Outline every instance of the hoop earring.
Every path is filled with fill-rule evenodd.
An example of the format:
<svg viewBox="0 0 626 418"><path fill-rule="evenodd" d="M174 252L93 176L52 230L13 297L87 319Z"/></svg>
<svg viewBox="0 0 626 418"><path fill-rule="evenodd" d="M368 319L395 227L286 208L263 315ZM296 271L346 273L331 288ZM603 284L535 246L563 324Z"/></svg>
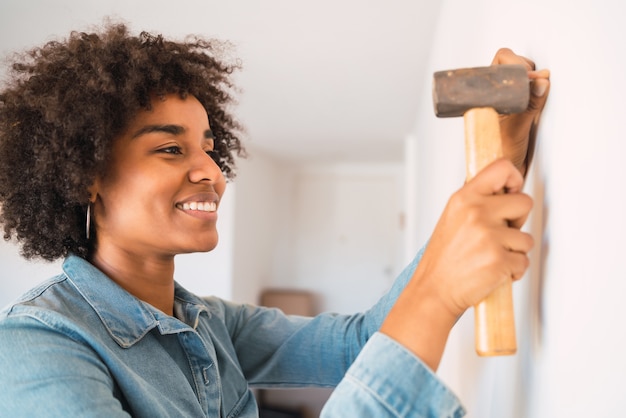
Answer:
<svg viewBox="0 0 626 418"><path fill-rule="evenodd" d="M86 220L86 236L87 240L90 240L90 230L91 216L90 212L91 204L90 202L87 207Z"/></svg>

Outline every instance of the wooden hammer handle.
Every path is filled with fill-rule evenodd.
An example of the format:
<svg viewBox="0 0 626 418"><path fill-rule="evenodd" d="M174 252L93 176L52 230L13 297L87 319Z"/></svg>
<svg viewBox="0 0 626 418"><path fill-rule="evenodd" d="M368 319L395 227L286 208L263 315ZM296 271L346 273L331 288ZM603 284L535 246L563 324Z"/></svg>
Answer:
<svg viewBox="0 0 626 418"><path fill-rule="evenodd" d="M508 281L506 284L497 289L486 298L475 306L475 341L477 353L481 356L513 355L517 349L513 306L512 281ZM485 166L502 156L502 145L497 112L492 108L475 108L464 113L466 154L467 181L472 178Z"/></svg>

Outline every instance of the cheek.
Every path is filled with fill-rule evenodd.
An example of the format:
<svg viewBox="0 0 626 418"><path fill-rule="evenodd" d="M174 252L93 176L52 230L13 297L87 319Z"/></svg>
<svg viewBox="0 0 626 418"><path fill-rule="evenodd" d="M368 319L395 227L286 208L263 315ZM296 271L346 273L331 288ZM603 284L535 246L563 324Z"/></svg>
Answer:
<svg viewBox="0 0 626 418"><path fill-rule="evenodd" d="M226 182L224 178L222 177L221 181L216 183L215 182L214 188L216 193L219 195L220 199L220 201L225 192L227 183Z"/></svg>
<svg viewBox="0 0 626 418"><path fill-rule="evenodd" d="M168 182L172 180L167 176L149 176L137 170L128 170L121 176L116 176L115 181L108 181L101 194L102 202L105 210L105 214L119 221L129 221L146 216L149 212L162 211L164 206L163 201L169 203L167 196L163 191L168 189Z"/></svg>
<svg viewBox="0 0 626 418"><path fill-rule="evenodd" d="M106 184L104 192L112 200L119 201L117 200L131 201L142 196L147 190L154 187L153 183L150 179L150 177L143 174L137 170L124 170L123 172L110 179Z"/></svg>

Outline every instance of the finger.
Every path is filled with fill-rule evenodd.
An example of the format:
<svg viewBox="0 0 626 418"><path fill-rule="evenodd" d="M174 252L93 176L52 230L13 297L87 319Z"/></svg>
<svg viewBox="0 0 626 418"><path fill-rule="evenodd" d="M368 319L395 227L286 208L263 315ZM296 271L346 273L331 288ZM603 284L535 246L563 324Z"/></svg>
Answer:
<svg viewBox="0 0 626 418"><path fill-rule="evenodd" d="M531 59L515 54L511 49L507 48L502 48L497 51L492 62L492 65L523 65L530 71L535 69L535 63Z"/></svg>
<svg viewBox="0 0 626 418"><path fill-rule="evenodd" d="M500 158L485 167L473 178L466 184L467 190L475 192L484 195L491 195L505 191L516 193L522 189L523 185L523 178L521 174L510 161L504 158Z"/></svg>
<svg viewBox="0 0 626 418"><path fill-rule="evenodd" d="M543 69L538 71L529 71L528 75L530 83L530 91L531 93L528 107L526 112L529 117L534 117L543 109L547 99L550 85L550 71L547 69Z"/></svg>
<svg viewBox="0 0 626 418"><path fill-rule="evenodd" d="M530 263L528 256L524 253L508 251L505 257L505 261L507 268L506 273L510 278L514 280L518 280L522 278L527 270Z"/></svg>
<svg viewBox="0 0 626 418"><path fill-rule="evenodd" d="M515 54L510 48L502 48L497 51L491 65L511 64L524 65L528 70L528 75L530 82L531 95L526 113L527 113L527 118L531 119L542 110L545 104L549 87L549 82L550 72L546 69L535 71L535 63L531 59Z"/></svg>
<svg viewBox="0 0 626 418"><path fill-rule="evenodd" d="M530 213L530 211L518 217L514 218L509 218L508 221L508 225L512 228L518 229L518 230L522 228L526 222Z"/></svg>
<svg viewBox="0 0 626 418"><path fill-rule="evenodd" d="M505 250L525 254L532 250L534 243L533 237L529 234L513 228L507 227L503 227L499 232L499 239L502 244L502 246Z"/></svg>
<svg viewBox="0 0 626 418"><path fill-rule="evenodd" d="M513 194L501 194L488 197L487 205L489 205L491 215L496 219L499 224L504 224L516 229L520 229L525 222L533 205L533 201L531 197L522 193L517 193Z"/></svg>
<svg viewBox="0 0 626 418"><path fill-rule="evenodd" d="M550 77L550 71L547 69L543 69L541 70L533 71L529 71L528 74L529 79L541 79L541 78L545 79L549 79Z"/></svg>

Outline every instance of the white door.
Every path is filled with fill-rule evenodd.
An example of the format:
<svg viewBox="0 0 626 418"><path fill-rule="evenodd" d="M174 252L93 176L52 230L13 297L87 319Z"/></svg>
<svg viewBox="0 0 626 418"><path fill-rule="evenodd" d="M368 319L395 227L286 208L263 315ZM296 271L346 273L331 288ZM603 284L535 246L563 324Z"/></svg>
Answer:
<svg viewBox="0 0 626 418"><path fill-rule="evenodd" d="M386 291L401 268L399 261L402 255L401 206L401 170L398 166L382 168L365 168L324 172L308 172L300 175L296 185L295 208L296 227L294 237L295 267L297 287L314 290L320 297L319 306L320 311L331 311L343 313L351 313L368 309Z"/></svg>

